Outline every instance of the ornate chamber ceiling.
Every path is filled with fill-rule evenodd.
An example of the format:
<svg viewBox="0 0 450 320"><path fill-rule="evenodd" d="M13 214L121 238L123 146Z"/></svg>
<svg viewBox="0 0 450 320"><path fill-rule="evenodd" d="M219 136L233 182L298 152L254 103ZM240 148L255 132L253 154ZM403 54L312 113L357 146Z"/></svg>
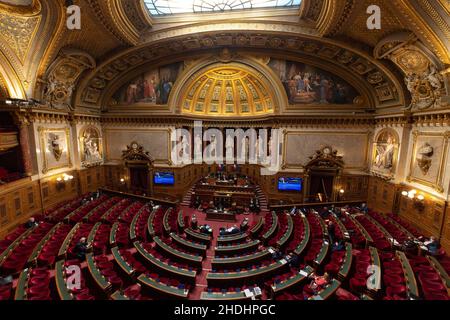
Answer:
<svg viewBox="0 0 450 320"><path fill-rule="evenodd" d="M250 116L270 114L274 112L274 103L270 93L271 89L260 79L261 77L238 66L222 66L197 74L190 83L185 84L185 90L182 96L183 105L181 109L184 114L219 116Z"/></svg>
<svg viewBox="0 0 450 320"><path fill-rule="evenodd" d="M339 76L358 90L362 97L355 105L362 110L368 109L387 114L396 114L415 110L408 107L410 100L419 100L418 106L432 106L436 109L448 106L450 69L450 8L447 0L428 1L424 0L241 0L183 1L141 0L73 0L82 10L82 30L70 30L65 27L66 0L27 0L21 1L0 1L0 85L8 96L43 101L52 82L55 60L68 59L63 52L78 51L93 61L86 65L80 62L82 72L76 80L59 85L67 92L65 104L80 112L96 113L106 109L111 97L119 88L125 78L130 80L141 67L150 65L156 67L177 61L193 60L195 55L216 54L225 48L238 52L250 50L257 54L272 56L287 55L291 61L305 61ZM377 48L392 35L399 33L412 35L395 52L379 56ZM427 61L428 70L406 70L399 64L417 50ZM381 30L366 30L367 8L370 4L381 7ZM189 103L189 112L216 113L211 107L200 110L198 97L193 96ZM261 107L253 102L249 86L242 85L250 103L248 112L261 112ZM217 114L226 113L226 101L219 99ZM427 95L420 94L419 88L429 87ZM262 111L269 112L269 108L262 98ZM233 92L237 94L238 82L232 81ZM221 97L228 90L222 81ZM209 78L215 87L220 80L216 78ZM235 114L243 112L238 101L239 108L234 110ZM310 107L302 106L296 112L302 112ZM209 86L205 97L214 93ZM203 91L207 85L206 81L200 87ZM192 78L188 85L195 85Z"/></svg>

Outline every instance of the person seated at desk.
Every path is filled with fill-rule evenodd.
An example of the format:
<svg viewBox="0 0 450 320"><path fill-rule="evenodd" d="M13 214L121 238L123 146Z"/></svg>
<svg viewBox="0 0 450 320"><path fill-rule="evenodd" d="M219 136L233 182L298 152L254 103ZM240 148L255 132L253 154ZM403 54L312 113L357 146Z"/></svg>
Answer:
<svg viewBox="0 0 450 320"><path fill-rule="evenodd" d="M361 213L368 214L369 209L366 203L362 203L361 207L358 208Z"/></svg>
<svg viewBox="0 0 450 320"><path fill-rule="evenodd" d="M240 226L240 230L241 232L245 232L248 228L249 222L249 218L245 217L247 218L244 218L244 219Z"/></svg>
<svg viewBox="0 0 450 320"><path fill-rule="evenodd" d="M210 235L212 234L212 230L211 226L210 226L206 224L201 226L200 226L199 230L201 234L202 233L205 234Z"/></svg>
<svg viewBox="0 0 450 320"><path fill-rule="evenodd" d="M198 225L198 221L196 216L194 213L191 218L191 228L193 229L197 229Z"/></svg>
<svg viewBox="0 0 450 320"><path fill-rule="evenodd" d="M29 229L33 227L38 225L38 222L36 222L34 217L30 217L26 223L25 222L25 226L28 230Z"/></svg>
<svg viewBox="0 0 450 320"><path fill-rule="evenodd" d="M232 227L225 229L225 234L229 235L234 234L236 234L240 232L238 227L236 226L238 225L233 225Z"/></svg>
<svg viewBox="0 0 450 320"><path fill-rule="evenodd" d="M296 216L294 215L298 214L298 210L296 206L294 206L289 213L291 216Z"/></svg>
<svg viewBox="0 0 450 320"><path fill-rule="evenodd" d="M327 226L328 233L332 243L333 242L334 242L336 236L335 233L335 226L333 222L331 221L330 220Z"/></svg>
<svg viewBox="0 0 450 320"><path fill-rule="evenodd" d="M88 248L89 250L90 245L88 245L87 239L84 237L82 237L76 245L74 249L74 252L78 258L78 259L83 260L85 260L85 258Z"/></svg>
<svg viewBox="0 0 450 320"><path fill-rule="evenodd" d="M344 249L345 247L343 241L341 240L337 241L335 241L332 246L332 252L339 251L345 250Z"/></svg>
<svg viewBox="0 0 450 320"><path fill-rule="evenodd" d="M433 236L432 237L431 235L430 240L424 242L424 244L427 248L429 252L431 255L435 255L438 254L440 246L440 244L438 240Z"/></svg>
<svg viewBox="0 0 450 320"><path fill-rule="evenodd" d="M300 260L297 254L291 254L286 257L286 258L289 264L289 267L298 268L300 267Z"/></svg>
<svg viewBox="0 0 450 320"><path fill-rule="evenodd" d="M275 260L278 260L282 258L282 254L280 250L277 248L276 250L275 248L272 254L272 258Z"/></svg>
<svg viewBox="0 0 450 320"><path fill-rule="evenodd" d="M315 294L317 294L330 283L330 276L327 274L329 273L324 273L324 275L322 276L318 276L314 274L310 274L313 279L310 284L309 287L313 292Z"/></svg>
<svg viewBox="0 0 450 320"><path fill-rule="evenodd" d="M418 249L417 245L412 237L408 237L404 242L402 245L402 249L405 253L410 254L417 255L418 251Z"/></svg>

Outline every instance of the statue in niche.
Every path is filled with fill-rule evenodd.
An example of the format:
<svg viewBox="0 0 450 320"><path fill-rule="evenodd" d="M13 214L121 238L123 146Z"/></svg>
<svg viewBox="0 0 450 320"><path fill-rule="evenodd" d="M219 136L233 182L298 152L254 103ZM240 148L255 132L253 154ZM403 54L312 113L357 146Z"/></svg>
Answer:
<svg viewBox="0 0 450 320"><path fill-rule="evenodd" d="M203 142L199 134L196 134L195 138L194 139L194 148L195 156L196 158L200 158L202 157L203 143Z"/></svg>
<svg viewBox="0 0 450 320"><path fill-rule="evenodd" d="M426 143L419 148L417 152L417 156L416 160L419 167L422 172L423 175L427 175L431 166L432 162L432 158L434 153L434 148L428 143Z"/></svg>
<svg viewBox="0 0 450 320"><path fill-rule="evenodd" d="M63 152L63 149L60 144L60 139L59 135L51 133L50 132L48 141L50 149L57 162L58 161L62 158L61 157Z"/></svg>
<svg viewBox="0 0 450 320"><path fill-rule="evenodd" d="M180 137L179 146L179 150L178 154L183 164L186 161L188 161L190 152L189 153L190 147L190 145L187 138L184 135Z"/></svg>
<svg viewBox="0 0 450 320"><path fill-rule="evenodd" d="M392 136L388 136L386 143L387 144L378 143L376 147L376 149L375 166L379 168L390 169L393 167L393 163L395 146Z"/></svg>
<svg viewBox="0 0 450 320"><path fill-rule="evenodd" d="M83 166L87 167L98 164L102 161L102 156L100 150L100 140L98 132L93 128L89 128L84 131L82 138L83 150L83 157L82 162Z"/></svg>

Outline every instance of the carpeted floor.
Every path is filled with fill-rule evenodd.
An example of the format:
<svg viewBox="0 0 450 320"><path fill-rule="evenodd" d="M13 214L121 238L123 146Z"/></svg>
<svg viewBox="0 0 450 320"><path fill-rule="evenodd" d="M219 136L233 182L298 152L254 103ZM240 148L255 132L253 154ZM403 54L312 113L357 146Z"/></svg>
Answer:
<svg viewBox="0 0 450 320"><path fill-rule="evenodd" d="M258 221L259 217L264 216L265 213L263 212L259 214L251 213L247 215L241 214L236 214L236 221L234 222L226 221L228 222L222 221L206 220L206 214L202 212L192 208L186 206L182 206L183 215L190 218L194 214L196 215L198 222L198 226L202 225L207 224L213 229L213 236L211 244L207 251L206 256L202 264L202 271L197 275L196 282L196 287L192 289L190 295L190 299L199 299L201 294L207 287L207 282L206 278L207 274L211 271L211 261L214 256L214 249L217 243L217 237L219 233L220 228L228 228L234 225L240 226L245 217L249 217L249 226L251 226Z"/></svg>

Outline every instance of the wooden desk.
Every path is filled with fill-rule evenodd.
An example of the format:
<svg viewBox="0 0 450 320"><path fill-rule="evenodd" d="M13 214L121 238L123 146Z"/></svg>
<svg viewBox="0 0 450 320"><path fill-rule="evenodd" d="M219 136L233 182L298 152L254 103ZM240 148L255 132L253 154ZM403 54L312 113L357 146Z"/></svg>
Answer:
<svg viewBox="0 0 450 320"><path fill-rule="evenodd" d="M302 240L295 250L294 253L298 255L301 255L306 248L309 242L310 237L311 233L310 226L309 222L305 216L302 216L302 220L304 227L304 236Z"/></svg>
<svg viewBox="0 0 450 320"><path fill-rule="evenodd" d="M3 264L6 259L7 259L14 249L18 247L21 242L31 234L35 230L36 226L32 227L33 228L28 229L8 246L2 253L0 256L0 266Z"/></svg>
<svg viewBox="0 0 450 320"><path fill-rule="evenodd" d="M287 261L282 261L280 260L269 265L261 268L238 272L218 273L208 273L206 278L208 282L208 285L213 286L216 284L220 286L221 285L226 285L228 286L233 283L241 283L261 278L261 279L266 278L274 273L279 272L283 269L288 267Z"/></svg>
<svg viewBox="0 0 450 320"><path fill-rule="evenodd" d="M409 262L409 261L404 252L398 251L396 251L396 255L400 261L402 266L403 271L407 290L408 297L411 299L419 299L420 296L418 287L414 272Z"/></svg>
<svg viewBox="0 0 450 320"><path fill-rule="evenodd" d="M240 252L247 251L252 249L256 249L260 244L260 240L253 240L245 243L235 245L217 246L215 248L215 253L228 254L237 254Z"/></svg>
<svg viewBox="0 0 450 320"><path fill-rule="evenodd" d="M427 256L427 258L432 266L440 276L443 283L447 288L447 292L450 288L450 278L447 272L444 268L436 258L432 256Z"/></svg>
<svg viewBox="0 0 450 320"><path fill-rule="evenodd" d="M255 263L270 257L271 255L268 249L263 249L265 250L248 255L236 257L222 258L212 258L212 268L223 267L234 267L250 265L250 264Z"/></svg>
<svg viewBox="0 0 450 320"><path fill-rule="evenodd" d="M80 222L76 224L67 235L60 248L58 254L58 259L66 258L68 249L69 249L71 243L73 238L81 226L82 224L82 222Z"/></svg>
<svg viewBox="0 0 450 320"><path fill-rule="evenodd" d="M67 287L65 273L64 260L59 260L55 265L55 280L58 293L61 300L73 300L74 298L72 294L70 292Z"/></svg>
<svg viewBox="0 0 450 320"><path fill-rule="evenodd" d="M272 296L274 296L279 293L286 290L291 288L299 284L308 278L309 276L314 270L311 266L306 266L302 273L298 273L294 276L290 278L280 282L272 285L270 288Z"/></svg>
<svg viewBox="0 0 450 320"><path fill-rule="evenodd" d="M156 292L164 295L170 297L180 299L187 299L188 297L189 291L185 289L181 289L166 285L159 282L143 274L142 275L138 277L138 281L144 286L151 289Z"/></svg>
<svg viewBox="0 0 450 320"><path fill-rule="evenodd" d="M220 292L202 292L200 299L201 300L227 300L234 301L251 300L251 297L247 297L243 291L239 292L228 292L224 293Z"/></svg>
<svg viewBox="0 0 450 320"><path fill-rule="evenodd" d="M134 246L139 254L147 261L151 264L158 269L171 275L176 277L180 277L190 282L191 283L195 283L195 279L197 272L193 270L189 270L173 266L166 263L157 258L145 249L140 242L134 242Z"/></svg>
<svg viewBox="0 0 450 320"><path fill-rule="evenodd" d="M115 222L112 227L110 231L109 242L110 247L112 248L116 246L116 239L119 226L119 222Z"/></svg>
<svg viewBox="0 0 450 320"><path fill-rule="evenodd" d="M185 253L171 247L165 243L158 237L156 236L154 239L156 246L162 250L168 255L180 260L181 261L195 265L196 267L201 268L203 257Z"/></svg>
<svg viewBox="0 0 450 320"><path fill-rule="evenodd" d="M351 268L352 262L352 244L350 243L346 243L346 249L345 247L346 252L345 253L344 260L339 270L338 276L340 281L342 281L347 278L348 275Z"/></svg>
<svg viewBox="0 0 450 320"><path fill-rule="evenodd" d="M203 256L207 255L206 254L207 246L203 244L201 244L195 243L183 238L177 234L173 233L170 233L170 236L172 239L174 241L179 245L189 251L191 251L199 253Z"/></svg>
<svg viewBox="0 0 450 320"><path fill-rule="evenodd" d="M241 234L226 235L218 236L217 242L219 245L223 245L231 243L245 240L248 236L248 234L246 233L239 233Z"/></svg>
<svg viewBox="0 0 450 320"><path fill-rule="evenodd" d="M117 264L121 269L124 273L130 277L132 277L135 275L135 271L131 265L126 261L125 260L121 255L118 247L115 247L111 249L112 254Z"/></svg>
<svg viewBox="0 0 450 320"><path fill-rule="evenodd" d="M258 223L250 230L250 234L254 237L261 231L264 225L264 221L263 217L259 217Z"/></svg>
<svg viewBox="0 0 450 320"><path fill-rule="evenodd" d="M195 231L190 228L185 229L185 231L186 237L196 241L201 242L207 245L209 245L211 241L212 237L209 235L201 233Z"/></svg>
<svg viewBox="0 0 450 320"><path fill-rule="evenodd" d="M326 300L332 296L337 290L341 286L341 282L335 279L332 279L332 280L329 285L328 285L317 294L309 298L309 300Z"/></svg>
<svg viewBox="0 0 450 320"><path fill-rule="evenodd" d="M42 250L46 244L49 240L63 224L61 222L57 224L56 224L46 235L35 247L33 251L29 257L27 264L30 265L36 265L37 263L37 259Z"/></svg>
<svg viewBox="0 0 450 320"><path fill-rule="evenodd" d="M177 220L178 226L181 232L182 231L184 230L186 226L185 225L184 219L183 212L181 209L178 213Z"/></svg>
<svg viewBox="0 0 450 320"><path fill-rule="evenodd" d="M21 272L17 282L17 284L15 292L14 300L27 300L27 290L29 278L31 271L31 269L26 268L28 269L25 269Z"/></svg>
<svg viewBox="0 0 450 320"><path fill-rule="evenodd" d="M292 219L291 215L288 214L287 217L287 223L288 227L286 231L282 237L277 241L277 246L280 248L282 248L290 239L293 233L294 227L293 219Z"/></svg>
<svg viewBox="0 0 450 320"><path fill-rule="evenodd" d="M99 289L104 292L107 292L111 290L112 286L112 284L102 275L100 270L98 268L95 263L94 258L92 253L90 253L86 255L86 260L89 272L92 278L96 284Z"/></svg>
<svg viewBox="0 0 450 320"><path fill-rule="evenodd" d="M268 239L272 237L277 229L278 225L278 217L276 213L274 212L272 212L272 225L262 237L262 238L264 242L268 240Z"/></svg>

